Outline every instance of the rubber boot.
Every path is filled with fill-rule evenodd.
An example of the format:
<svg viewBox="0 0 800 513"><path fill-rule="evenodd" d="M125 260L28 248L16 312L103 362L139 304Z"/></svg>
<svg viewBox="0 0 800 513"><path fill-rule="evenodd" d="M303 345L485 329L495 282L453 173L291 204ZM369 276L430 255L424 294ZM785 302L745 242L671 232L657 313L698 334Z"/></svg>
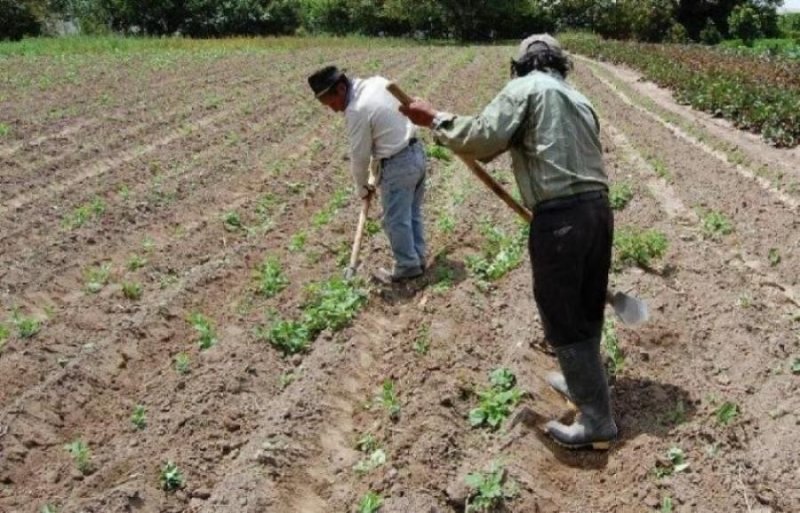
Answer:
<svg viewBox="0 0 800 513"><path fill-rule="evenodd" d="M605 373L600 356L600 348L599 339L556 348L556 352L571 399L579 412L571 426L552 420L546 424L546 431L558 444L571 449L589 447L600 450L608 449L617 436L618 431L612 415L608 386Z"/></svg>
<svg viewBox="0 0 800 513"><path fill-rule="evenodd" d="M567 401L572 402L572 398L564 376L562 373L556 372L552 372L547 374L546 379L547 383L557 392L563 396Z"/></svg>

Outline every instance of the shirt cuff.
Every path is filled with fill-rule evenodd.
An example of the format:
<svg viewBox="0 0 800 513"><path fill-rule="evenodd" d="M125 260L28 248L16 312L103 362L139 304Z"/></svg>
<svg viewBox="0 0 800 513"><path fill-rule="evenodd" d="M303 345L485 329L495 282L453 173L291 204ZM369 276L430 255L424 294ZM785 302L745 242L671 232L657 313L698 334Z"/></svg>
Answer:
<svg viewBox="0 0 800 513"><path fill-rule="evenodd" d="M444 122L445 123L451 121L455 116L450 113L441 111L436 113L432 122L430 128L434 130L438 130Z"/></svg>

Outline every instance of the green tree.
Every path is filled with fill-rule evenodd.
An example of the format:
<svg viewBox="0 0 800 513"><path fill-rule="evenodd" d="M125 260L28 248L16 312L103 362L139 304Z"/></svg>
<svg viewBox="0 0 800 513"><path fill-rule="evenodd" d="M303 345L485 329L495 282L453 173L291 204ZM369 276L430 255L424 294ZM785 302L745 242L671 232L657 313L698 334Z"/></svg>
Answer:
<svg viewBox="0 0 800 513"><path fill-rule="evenodd" d="M699 34L699 40L703 43L709 45L715 45L721 42L723 39L722 35L713 19L709 18L706 23L706 25L703 29Z"/></svg>
<svg viewBox="0 0 800 513"><path fill-rule="evenodd" d="M35 6L30 2L15 0L0 0L0 40L19 40L26 36L37 36L41 31L41 27L40 18L37 17Z"/></svg>
<svg viewBox="0 0 800 513"><path fill-rule="evenodd" d="M751 5L747 4L743 4L736 7L732 12L728 20L730 33L732 36L742 40L747 46L752 45L753 41L762 35L761 22L758 11Z"/></svg>

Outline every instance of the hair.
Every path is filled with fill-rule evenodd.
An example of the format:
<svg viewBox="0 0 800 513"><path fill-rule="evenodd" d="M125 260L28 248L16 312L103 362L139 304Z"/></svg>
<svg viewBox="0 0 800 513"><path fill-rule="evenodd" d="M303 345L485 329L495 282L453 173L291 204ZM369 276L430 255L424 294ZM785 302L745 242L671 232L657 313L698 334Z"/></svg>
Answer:
<svg viewBox="0 0 800 513"><path fill-rule="evenodd" d="M549 47L546 47L541 50L530 53L520 61L511 60L511 73L513 77L523 77L533 71L553 70L559 72L565 79L572 68L572 63L561 50L554 50Z"/></svg>

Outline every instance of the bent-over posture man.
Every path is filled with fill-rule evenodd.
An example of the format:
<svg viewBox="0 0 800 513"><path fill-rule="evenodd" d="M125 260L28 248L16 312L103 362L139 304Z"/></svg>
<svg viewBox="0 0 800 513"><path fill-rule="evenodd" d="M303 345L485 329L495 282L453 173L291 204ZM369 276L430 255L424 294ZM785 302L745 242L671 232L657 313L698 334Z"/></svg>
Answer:
<svg viewBox="0 0 800 513"><path fill-rule="evenodd" d="M385 78L377 76L364 79L349 78L335 66L326 66L308 77L308 83L319 101L335 112L344 112L350 147L351 169L359 197L365 198L375 191L369 183L369 166L371 157L379 162L381 197L384 211L383 226L391 246L395 262L393 271L381 269L375 274L383 282L395 282L415 278L423 274L426 264L426 247L423 228L422 205L425 191L426 159L423 145L416 137L416 127L397 110L399 103L386 89L388 82Z"/></svg>
<svg viewBox="0 0 800 513"><path fill-rule="evenodd" d="M507 150L511 154L516 181L525 205L535 213L530 232L529 249L532 263L534 295L547 339L554 348L563 374L552 373L547 382L575 403L580 412L571 426L550 420L545 429L560 444L570 448L591 447L604 450L617 437L617 428L613 419L606 376L600 357L600 346L613 236L613 218L607 195L608 187L602 159L598 117L589 101L564 80L571 66L558 41L548 35L534 35L524 40L511 64L512 78L480 115L474 117L458 116L438 111L421 99L401 109L415 124L432 128L439 141L458 152L485 161Z"/></svg>

